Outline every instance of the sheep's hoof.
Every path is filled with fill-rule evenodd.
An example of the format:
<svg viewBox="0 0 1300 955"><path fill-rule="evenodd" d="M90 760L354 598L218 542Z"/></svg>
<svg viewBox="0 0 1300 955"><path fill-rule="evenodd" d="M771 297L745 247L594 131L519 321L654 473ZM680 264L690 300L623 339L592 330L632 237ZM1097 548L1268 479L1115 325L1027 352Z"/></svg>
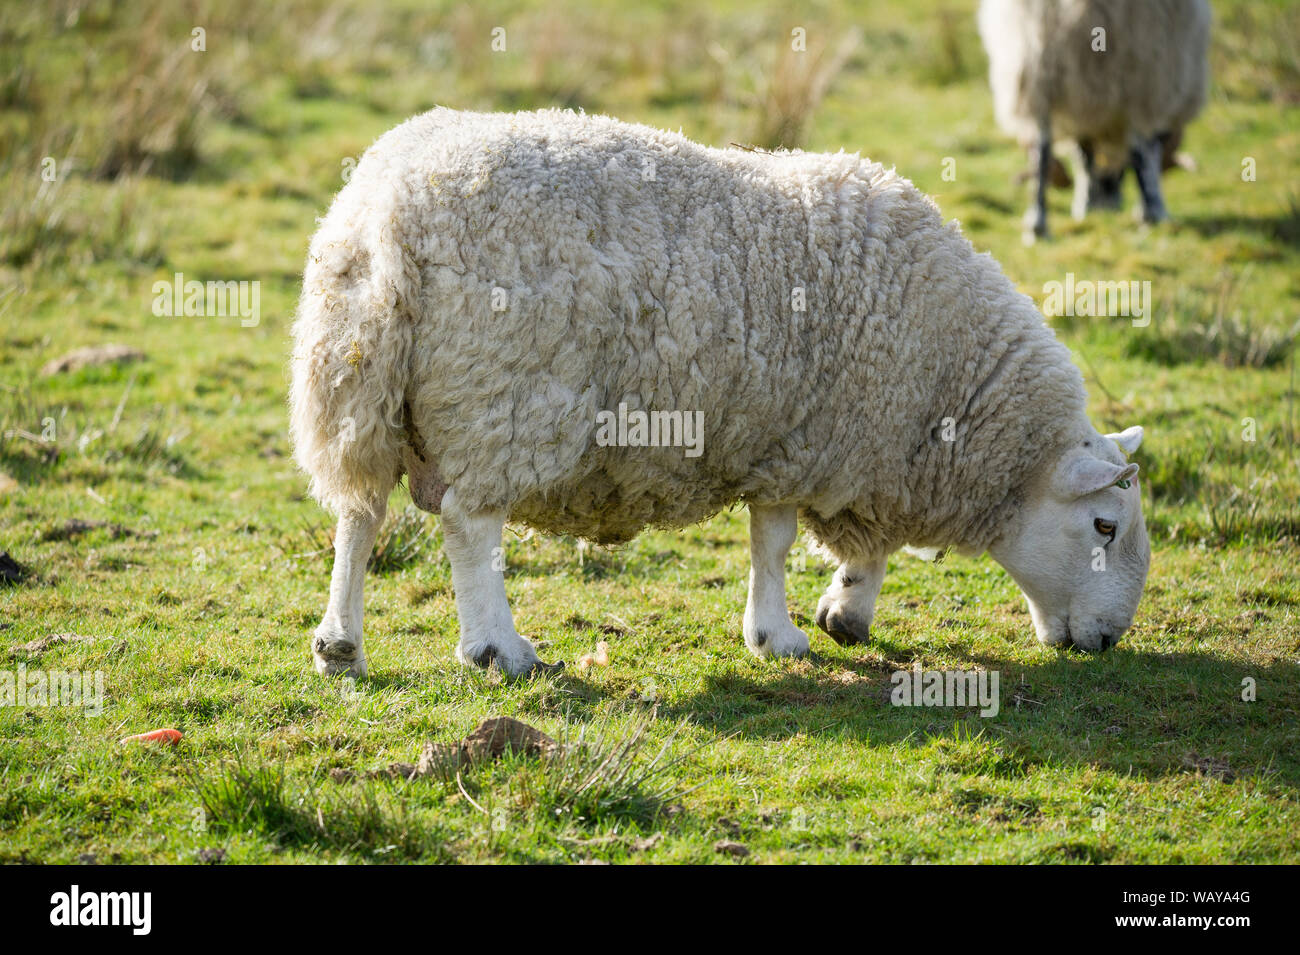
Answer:
<svg viewBox="0 0 1300 955"><path fill-rule="evenodd" d="M744 634L746 646L752 654L761 658L804 657L809 653L810 647L808 636L791 623L787 622L784 626L780 626L769 629L756 628Z"/></svg>
<svg viewBox="0 0 1300 955"><path fill-rule="evenodd" d="M319 628L313 636L312 649L316 672L322 675L342 675L360 679L366 676L367 664L365 656L359 645L344 633Z"/></svg>
<svg viewBox="0 0 1300 955"><path fill-rule="evenodd" d="M1023 243L1027 246L1031 246L1039 239L1048 239L1049 233L1046 216L1039 213L1037 209L1031 208L1026 214L1024 221L1024 230L1022 236Z"/></svg>
<svg viewBox="0 0 1300 955"><path fill-rule="evenodd" d="M531 643L518 634L497 635L469 645L459 644L456 654L461 663L481 669L488 669L494 665L502 674L513 677L532 674L538 665L545 666L537 655Z"/></svg>
<svg viewBox="0 0 1300 955"><path fill-rule="evenodd" d="M321 675L330 676L336 675L358 679L364 679L367 674L367 661L363 655L347 659L331 659L314 654L314 660L316 672Z"/></svg>
<svg viewBox="0 0 1300 955"><path fill-rule="evenodd" d="M870 624L828 602L819 606L816 621L820 629L842 646L865 644L870 641Z"/></svg>

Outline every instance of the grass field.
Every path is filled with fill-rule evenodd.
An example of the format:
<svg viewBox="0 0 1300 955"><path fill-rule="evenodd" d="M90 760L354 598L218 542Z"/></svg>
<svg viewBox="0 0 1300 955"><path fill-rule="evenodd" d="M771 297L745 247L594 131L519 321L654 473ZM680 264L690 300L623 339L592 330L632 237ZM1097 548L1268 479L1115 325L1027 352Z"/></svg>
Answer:
<svg viewBox="0 0 1300 955"><path fill-rule="evenodd" d="M995 129L971 0L787 3L509 4L293 2L268 13L252 2L147 5L57 0L0 5L0 543L18 566L0 587L0 670L102 671L103 713L67 706L0 706L0 861L199 862L441 861L1294 862L1300 859L1300 491L1294 406L1300 238L1300 7L1284 2L1217 2L1211 101L1183 143L1198 168L1169 172L1164 187L1174 222L1142 227L1128 210L1072 222L1067 192L1053 193L1051 242L1021 244L1024 155ZM751 659L739 637L748 561L745 511L610 550L528 532L507 533L507 587L519 628L569 667L561 675L514 683L455 664L456 612L437 519L417 516L401 488L367 590L369 679L354 683L313 674L307 639L326 605L329 519L305 494L286 439L287 339L308 237L356 158L384 129L434 104L490 110L568 105L675 129L703 142L857 150L908 175L1036 300L1063 278L1151 281L1154 318L1052 318L1087 376L1094 421L1104 430L1146 425L1140 461L1154 561L1136 626L1115 651L1094 657L1039 647L1017 587L991 560L891 558L870 648L839 648L809 620L831 569L796 550L790 573L790 608L815 637L813 658L770 664ZM457 741L488 715L513 715L572 745L552 760L513 755L445 777L396 778L373 771L416 759L426 741ZM999 671L1001 713L889 706L890 673L925 667ZM260 318L155 316L153 282L187 279L260 282ZM84 345L138 348L144 358L43 375L45 363ZM120 745L121 737L164 726L184 731L179 746ZM608 667L574 665L602 639L611 648ZM789 52L793 28L806 29L807 52ZM54 633L89 638L22 649Z"/></svg>

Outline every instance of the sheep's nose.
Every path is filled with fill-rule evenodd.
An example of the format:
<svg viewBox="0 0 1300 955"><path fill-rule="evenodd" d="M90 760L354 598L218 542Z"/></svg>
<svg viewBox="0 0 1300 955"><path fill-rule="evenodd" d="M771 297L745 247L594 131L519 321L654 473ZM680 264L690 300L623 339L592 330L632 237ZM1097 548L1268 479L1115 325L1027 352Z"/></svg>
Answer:
<svg viewBox="0 0 1300 955"><path fill-rule="evenodd" d="M1102 649L1105 650L1109 649L1118 643L1120 638L1120 633L1106 633L1102 635Z"/></svg>

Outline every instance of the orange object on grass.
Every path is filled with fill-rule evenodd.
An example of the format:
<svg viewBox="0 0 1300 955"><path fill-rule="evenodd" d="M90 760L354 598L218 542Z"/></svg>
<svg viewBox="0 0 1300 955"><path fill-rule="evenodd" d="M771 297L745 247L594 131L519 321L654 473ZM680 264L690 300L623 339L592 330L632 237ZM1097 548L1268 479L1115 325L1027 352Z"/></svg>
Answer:
<svg viewBox="0 0 1300 955"><path fill-rule="evenodd" d="M121 743L136 742L152 742L165 743L174 745L182 739L182 733L176 729L165 728L122 738Z"/></svg>

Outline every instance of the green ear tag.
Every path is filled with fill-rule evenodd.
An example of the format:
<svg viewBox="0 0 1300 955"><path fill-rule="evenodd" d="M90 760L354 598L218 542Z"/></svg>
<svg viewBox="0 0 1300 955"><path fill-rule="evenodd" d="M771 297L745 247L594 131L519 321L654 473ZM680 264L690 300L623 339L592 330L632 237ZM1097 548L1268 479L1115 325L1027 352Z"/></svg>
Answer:
<svg viewBox="0 0 1300 955"><path fill-rule="evenodd" d="M1122 489L1127 489L1131 486L1131 482L1126 479L1122 479L1116 482L1115 486Z"/></svg>

